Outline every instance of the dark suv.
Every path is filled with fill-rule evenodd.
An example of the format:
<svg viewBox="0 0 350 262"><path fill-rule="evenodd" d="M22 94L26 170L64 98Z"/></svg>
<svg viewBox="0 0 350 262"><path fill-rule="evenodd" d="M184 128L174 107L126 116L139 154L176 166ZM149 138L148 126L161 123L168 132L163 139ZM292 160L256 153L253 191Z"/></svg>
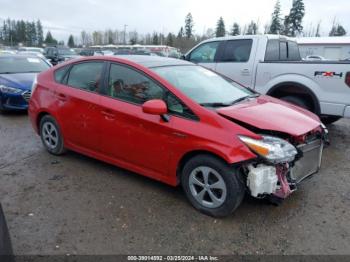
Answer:
<svg viewBox="0 0 350 262"><path fill-rule="evenodd" d="M75 52L74 50L67 47L59 46L51 46L45 48L44 53L45 57L53 64L51 65L56 65L62 62L75 58L79 57Z"/></svg>

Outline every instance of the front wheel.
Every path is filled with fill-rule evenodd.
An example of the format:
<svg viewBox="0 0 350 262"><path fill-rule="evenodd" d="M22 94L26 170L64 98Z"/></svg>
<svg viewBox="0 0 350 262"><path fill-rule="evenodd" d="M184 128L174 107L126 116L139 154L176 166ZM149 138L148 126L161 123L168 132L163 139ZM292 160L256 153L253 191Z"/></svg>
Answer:
<svg viewBox="0 0 350 262"><path fill-rule="evenodd" d="M66 151L64 147L63 139L61 134L60 129L56 121L53 117L49 115L46 115L41 119L40 124L40 134L42 142L47 151L52 154L56 155L60 155L64 153Z"/></svg>
<svg viewBox="0 0 350 262"><path fill-rule="evenodd" d="M182 186L188 199L194 207L203 213L215 217L223 217L232 213L242 202L245 192L245 187L240 172L236 169L231 167L223 161L215 157L208 155L199 155L189 160L184 167L181 178Z"/></svg>

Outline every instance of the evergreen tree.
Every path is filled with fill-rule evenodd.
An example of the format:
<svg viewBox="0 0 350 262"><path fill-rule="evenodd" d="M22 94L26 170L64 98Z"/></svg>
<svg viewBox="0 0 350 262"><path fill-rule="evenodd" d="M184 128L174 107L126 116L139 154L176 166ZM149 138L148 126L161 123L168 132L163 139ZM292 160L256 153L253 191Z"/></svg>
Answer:
<svg viewBox="0 0 350 262"><path fill-rule="evenodd" d="M193 35L193 29L194 25L193 18L191 13L188 13L187 17L186 15L185 24L185 32L186 38L190 39Z"/></svg>
<svg viewBox="0 0 350 262"><path fill-rule="evenodd" d="M152 38L152 44L154 45L158 45L159 43L159 37L157 33L155 32L154 31Z"/></svg>
<svg viewBox="0 0 350 262"><path fill-rule="evenodd" d="M49 45L57 44L57 40L53 38L53 37L50 31L48 31L46 35L45 40L44 42Z"/></svg>
<svg viewBox="0 0 350 262"><path fill-rule="evenodd" d="M241 30L239 25L238 23L234 23L232 28L231 33L232 36L236 36L241 34Z"/></svg>
<svg viewBox="0 0 350 262"><path fill-rule="evenodd" d="M222 37L226 35L226 33L224 21L222 17L220 17L217 23L216 32L216 37Z"/></svg>
<svg viewBox="0 0 350 262"><path fill-rule="evenodd" d="M166 45L169 46L174 46L174 35L171 33L170 32L167 36L166 41Z"/></svg>
<svg viewBox="0 0 350 262"><path fill-rule="evenodd" d="M272 14L272 19L271 24L269 30L269 34L278 34L282 31L281 14L281 8L280 1L278 0L275 5L274 10L274 11Z"/></svg>
<svg viewBox="0 0 350 262"><path fill-rule="evenodd" d="M43 29L42 25L40 20L39 19L36 23L36 28L37 38L37 42L38 46L42 46L43 42L44 42Z"/></svg>
<svg viewBox="0 0 350 262"><path fill-rule="evenodd" d="M68 46L72 48L75 47L74 39L73 35L70 35L68 39L68 43L67 41Z"/></svg>
<svg viewBox="0 0 350 262"><path fill-rule="evenodd" d="M246 34L249 35L254 35L258 34L258 27L257 23L253 22L255 21L250 21L252 22L248 25L248 28Z"/></svg>
<svg viewBox="0 0 350 262"><path fill-rule="evenodd" d="M304 17L305 13L305 7L303 1L304 0L293 0L293 4L291 9L289 15L285 17L284 26L285 27L284 34L288 36L294 37L298 34L302 33L303 30L302 21Z"/></svg>
<svg viewBox="0 0 350 262"><path fill-rule="evenodd" d="M181 27L178 34L177 38L181 39L182 38L184 37L184 31L183 27Z"/></svg>
<svg viewBox="0 0 350 262"><path fill-rule="evenodd" d="M331 30L329 34L329 36L345 36L347 33L343 26L339 24L335 25L333 25Z"/></svg>

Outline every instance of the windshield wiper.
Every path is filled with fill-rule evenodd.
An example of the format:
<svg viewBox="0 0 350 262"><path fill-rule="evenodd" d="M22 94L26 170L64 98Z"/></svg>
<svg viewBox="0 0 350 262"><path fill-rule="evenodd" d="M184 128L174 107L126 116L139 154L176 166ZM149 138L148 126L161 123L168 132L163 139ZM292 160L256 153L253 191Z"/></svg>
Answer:
<svg viewBox="0 0 350 262"><path fill-rule="evenodd" d="M206 107L226 107L231 105L230 103L214 102L210 103L202 103L199 105Z"/></svg>
<svg viewBox="0 0 350 262"><path fill-rule="evenodd" d="M231 106L235 104L245 100L249 98L253 98L258 97L261 95L259 94L251 94L253 95L244 96L237 99L231 102L227 103L219 102L206 103L202 103L199 105L206 107L226 107Z"/></svg>
<svg viewBox="0 0 350 262"><path fill-rule="evenodd" d="M15 74L15 72L0 72L0 74Z"/></svg>
<svg viewBox="0 0 350 262"><path fill-rule="evenodd" d="M249 98L255 98L260 96L261 95L257 93L255 94L254 94L242 97L235 100L230 103L230 105L232 105L240 102L245 100Z"/></svg>

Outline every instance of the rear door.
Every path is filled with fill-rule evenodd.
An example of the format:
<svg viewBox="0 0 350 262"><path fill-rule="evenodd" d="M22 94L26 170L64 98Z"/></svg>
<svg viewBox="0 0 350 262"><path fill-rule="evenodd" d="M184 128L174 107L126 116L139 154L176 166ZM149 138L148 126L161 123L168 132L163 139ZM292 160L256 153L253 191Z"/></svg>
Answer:
<svg viewBox="0 0 350 262"><path fill-rule="evenodd" d="M100 128L101 110L99 105L100 101L100 96L97 91L102 88L103 82L103 69L106 64L102 61L93 61L91 62L85 62L74 64L65 75L60 84L56 85L55 95L57 99L57 111L63 132L65 141L68 145L72 145L85 150L100 151L100 136L99 138Z"/></svg>
<svg viewBox="0 0 350 262"><path fill-rule="evenodd" d="M225 41L225 45L222 52L220 52L215 70L220 73L234 80L247 87L251 87L254 74L253 70L254 68L255 56L255 52L257 45L257 40L253 42L253 39L239 39L235 40L231 40Z"/></svg>

